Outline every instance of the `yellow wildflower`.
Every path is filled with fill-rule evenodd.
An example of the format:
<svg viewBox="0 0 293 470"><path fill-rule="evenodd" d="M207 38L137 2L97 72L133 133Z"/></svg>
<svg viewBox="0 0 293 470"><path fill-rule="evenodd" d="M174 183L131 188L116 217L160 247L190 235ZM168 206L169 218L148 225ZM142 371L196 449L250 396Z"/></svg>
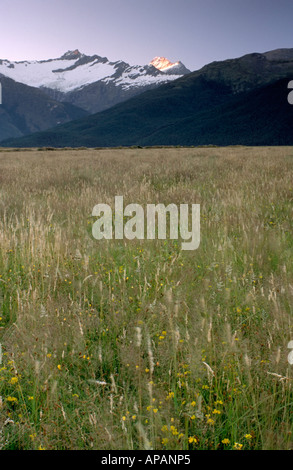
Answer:
<svg viewBox="0 0 293 470"><path fill-rule="evenodd" d="M17 402L18 401L16 397L14 397L8 396L7 399L7 401L12 402Z"/></svg>
<svg viewBox="0 0 293 470"><path fill-rule="evenodd" d="M214 425L215 421L213 419L209 418L207 420L207 424L209 424Z"/></svg>
<svg viewBox="0 0 293 470"><path fill-rule="evenodd" d="M222 443L227 445L228 443L229 445L230 441L228 438L226 438L222 440Z"/></svg>
<svg viewBox="0 0 293 470"><path fill-rule="evenodd" d="M218 405L223 405L223 401L219 400L217 400L216 402L215 400L215 405L220 404Z"/></svg>
<svg viewBox="0 0 293 470"><path fill-rule="evenodd" d="M243 446L242 444L235 442L234 447L234 449L239 450L241 450Z"/></svg>

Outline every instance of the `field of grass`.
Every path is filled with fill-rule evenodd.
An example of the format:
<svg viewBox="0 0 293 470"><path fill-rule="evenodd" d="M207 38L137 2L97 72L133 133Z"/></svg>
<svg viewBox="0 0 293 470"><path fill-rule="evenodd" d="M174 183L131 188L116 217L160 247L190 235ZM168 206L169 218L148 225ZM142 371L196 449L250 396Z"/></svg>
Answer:
<svg viewBox="0 0 293 470"><path fill-rule="evenodd" d="M293 147L256 148L229 147L225 148L23 151L1 150L0 157L0 449L77 449L126 450L143 449L168 450L293 449L293 366L288 363L288 343L293 337ZM123 195L125 203L201 204L201 243L197 251L181 251L181 240L96 241L92 235L92 208L99 203L107 203L113 207L115 195Z"/></svg>

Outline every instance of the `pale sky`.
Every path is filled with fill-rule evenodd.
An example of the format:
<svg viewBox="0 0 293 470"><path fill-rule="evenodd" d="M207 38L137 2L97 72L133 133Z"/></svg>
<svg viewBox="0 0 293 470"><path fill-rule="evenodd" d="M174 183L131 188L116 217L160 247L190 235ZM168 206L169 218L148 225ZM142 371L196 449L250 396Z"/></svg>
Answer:
<svg viewBox="0 0 293 470"><path fill-rule="evenodd" d="M19 60L39 60L59 57L68 50L77 49L88 55L98 54L113 61L121 59L131 64L146 65L156 56L164 56L173 61L181 60L189 69L195 70L212 61L238 57L250 52L265 52L272 49L293 47L293 0L126 0L0 0L1 25L0 30L0 59Z"/></svg>

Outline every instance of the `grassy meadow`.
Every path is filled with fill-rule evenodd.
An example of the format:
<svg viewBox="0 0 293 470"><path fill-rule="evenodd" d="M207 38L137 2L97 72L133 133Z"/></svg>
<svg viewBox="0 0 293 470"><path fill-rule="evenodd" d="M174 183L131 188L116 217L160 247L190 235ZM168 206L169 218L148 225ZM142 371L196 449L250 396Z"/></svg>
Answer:
<svg viewBox="0 0 293 470"><path fill-rule="evenodd" d="M242 450L293 449L293 366L288 363L288 342L293 339L293 147L227 147L223 148L108 149L0 151L0 449L94 450L130 450L139 449L172 450ZM181 251L181 240L94 240L91 231L95 219L91 215L93 207L100 202L114 206L115 195L124 195L124 203L201 204L201 244L196 251Z"/></svg>

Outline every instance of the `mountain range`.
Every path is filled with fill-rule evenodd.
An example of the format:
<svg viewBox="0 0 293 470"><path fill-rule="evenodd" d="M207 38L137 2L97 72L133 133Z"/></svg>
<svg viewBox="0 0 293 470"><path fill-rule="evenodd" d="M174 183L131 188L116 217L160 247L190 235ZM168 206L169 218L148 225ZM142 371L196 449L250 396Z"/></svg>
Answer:
<svg viewBox="0 0 293 470"><path fill-rule="evenodd" d="M158 57L153 60L151 65L143 67L138 76L131 78L140 84L144 77L151 81L150 76L160 78L156 84L141 92L99 112L76 119L43 132L39 132L19 139L2 141L1 146L34 147L50 146L57 147L69 146L74 147L85 146L89 147L165 145L233 145L237 144L250 145L293 145L293 106L288 103L288 82L293 79L293 49L279 49L263 53L252 53L239 58L213 62L194 72L189 72L180 62L172 63L166 59ZM65 92L62 76L65 72L54 71L60 74L60 84L54 85L48 81L38 82L38 89L47 93L49 83L52 91L69 94L78 90L71 90L68 83ZM75 101L74 112L91 112ZM81 90L92 87L95 83L81 85ZM127 87L127 80L124 69L123 84ZM63 60L71 60L72 52ZM119 68L119 64L115 62L114 68ZM106 67L111 64L105 61ZM101 57L97 63L101 63Z"/></svg>
<svg viewBox="0 0 293 470"><path fill-rule="evenodd" d="M156 58L155 66L151 63L143 66L137 65L132 66L121 60L112 63L107 58L96 55L90 56L84 54L77 50L65 52L60 58L47 60L14 62L7 60L0 60L0 74L22 84L42 90L52 100L69 103L90 113L101 111L142 92L173 80L185 74L191 72L180 62L172 63L163 58ZM5 106L5 89L3 89L3 103ZM162 67L163 61L168 61L168 66Z"/></svg>

